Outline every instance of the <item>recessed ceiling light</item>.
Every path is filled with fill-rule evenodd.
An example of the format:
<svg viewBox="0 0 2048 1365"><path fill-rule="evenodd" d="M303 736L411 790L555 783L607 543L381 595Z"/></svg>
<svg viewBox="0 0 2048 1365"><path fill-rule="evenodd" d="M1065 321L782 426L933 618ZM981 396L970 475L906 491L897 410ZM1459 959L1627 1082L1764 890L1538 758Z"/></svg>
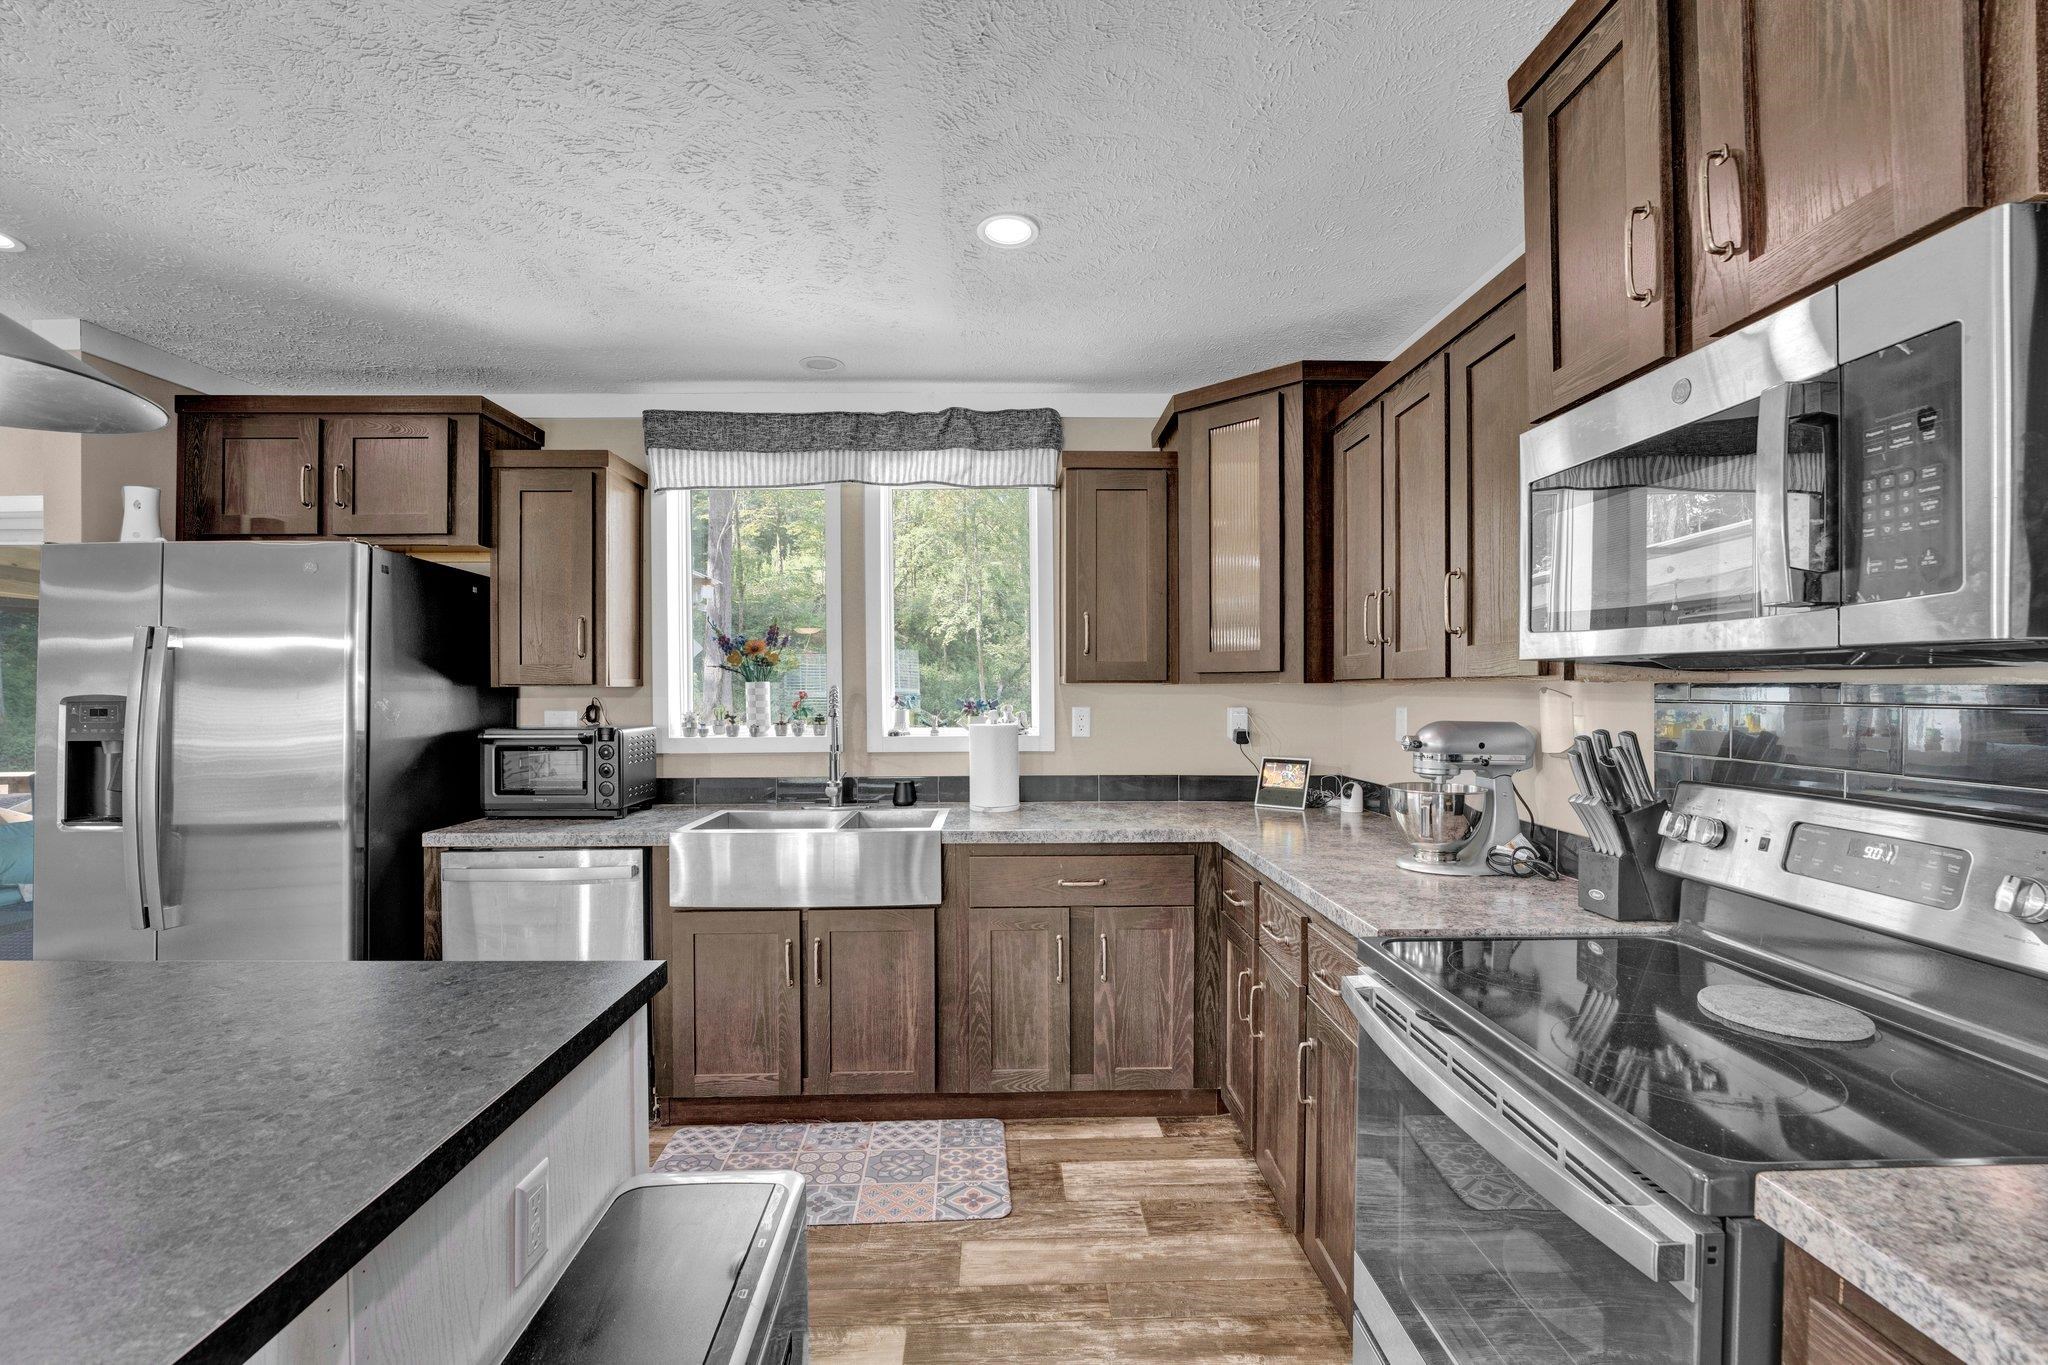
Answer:
<svg viewBox="0 0 2048 1365"><path fill-rule="evenodd" d="M25 250L25 243L10 235L0 232L0 251L9 252L19 252Z"/></svg>
<svg viewBox="0 0 2048 1365"><path fill-rule="evenodd" d="M1021 247L1030 244L1039 235L1039 224L1031 217L1015 213L999 213L982 220L977 230L982 239L995 246L1007 248Z"/></svg>
<svg viewBox="0 0 2048 1365"><path fill-rule="evenodd" d="M800 363L803 368L816 372L827 372L843 369L843 361L833 357L820 355L802 357Z"/></svg>

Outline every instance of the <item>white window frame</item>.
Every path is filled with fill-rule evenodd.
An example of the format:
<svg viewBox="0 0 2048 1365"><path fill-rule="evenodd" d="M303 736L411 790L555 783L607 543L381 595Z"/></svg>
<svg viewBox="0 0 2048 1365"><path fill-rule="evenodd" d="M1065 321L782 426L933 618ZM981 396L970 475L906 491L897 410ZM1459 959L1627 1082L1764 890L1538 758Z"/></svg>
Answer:
<svg viewBox="0 0 2048 1365"><path fill-rule="evenodd" d="M894 600L891 566L893 561L893 529L888 509L889 488L870 486L864 490L863 513L865 548L868 749L872 753L907 752L965 752L968 743L964 727L946 727L937 733L889 734L893 718ZM1043 752L1055 749L1055 667L1054 600L1057 585L1053 490L1045 488L1029 488L1031 713L1033 728L1020 734L1021 750Z"/></svg>
<svg viewBox="0 0 2048 1365"><path fill-rule="evenodd" d="M686 583L678 590L678 577L690 574L688 501L696 489L662 489L649 500L649 530L654 591L653 648L654 713L658 752L686 754L739 754L825 752L829 742L825 736L683 736L681 718L690 712L687 694L693 674L681 652L692 637L690 612L694 609ZM841 560L842 518L839 485L810 485L824 493L826 586L827 674L829 685L843 688ZM825 704L823 697L816 700L821 715Z"/></svg>

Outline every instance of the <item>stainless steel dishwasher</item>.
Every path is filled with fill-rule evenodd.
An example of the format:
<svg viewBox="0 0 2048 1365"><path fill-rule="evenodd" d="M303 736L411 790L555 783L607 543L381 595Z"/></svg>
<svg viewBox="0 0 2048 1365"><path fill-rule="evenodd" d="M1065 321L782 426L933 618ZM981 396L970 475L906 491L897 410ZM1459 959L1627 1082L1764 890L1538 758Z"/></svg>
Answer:
<svg viewBox="0 0 2048 1365"><path fill-rule="evenodd" d="M645 957L643 851L638 849L526 849L446 852L441 859L442 957L447 960L637 960Z"/></svg>

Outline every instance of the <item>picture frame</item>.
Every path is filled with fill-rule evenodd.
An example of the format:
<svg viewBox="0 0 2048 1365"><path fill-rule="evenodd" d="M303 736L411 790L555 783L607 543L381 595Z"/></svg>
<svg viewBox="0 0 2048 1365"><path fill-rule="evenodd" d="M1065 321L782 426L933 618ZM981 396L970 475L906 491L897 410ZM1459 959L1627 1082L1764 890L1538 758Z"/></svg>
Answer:
<svg viewBox="0 0 2048 1365"><path fill-rule="evenodd" d="M1260 762L1258 785L1253 805L1263 809L1301 812L1306 809L1312 780L1312 765L1307 758L1263 757Z"/></svg>

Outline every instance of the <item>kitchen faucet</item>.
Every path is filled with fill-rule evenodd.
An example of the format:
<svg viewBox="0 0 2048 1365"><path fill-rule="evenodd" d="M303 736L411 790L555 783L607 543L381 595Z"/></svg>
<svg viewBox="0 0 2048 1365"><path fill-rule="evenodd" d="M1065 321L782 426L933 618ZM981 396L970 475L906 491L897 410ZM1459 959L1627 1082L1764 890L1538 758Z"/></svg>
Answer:
<svg viewBox="0 0 2048 1365"><path fill-rule="evenodd" d="M845 784L842 774L842 740L838 685L829 686L826 703L827 735L828 741L825 804L836 808L845 805Z"/></svg>

